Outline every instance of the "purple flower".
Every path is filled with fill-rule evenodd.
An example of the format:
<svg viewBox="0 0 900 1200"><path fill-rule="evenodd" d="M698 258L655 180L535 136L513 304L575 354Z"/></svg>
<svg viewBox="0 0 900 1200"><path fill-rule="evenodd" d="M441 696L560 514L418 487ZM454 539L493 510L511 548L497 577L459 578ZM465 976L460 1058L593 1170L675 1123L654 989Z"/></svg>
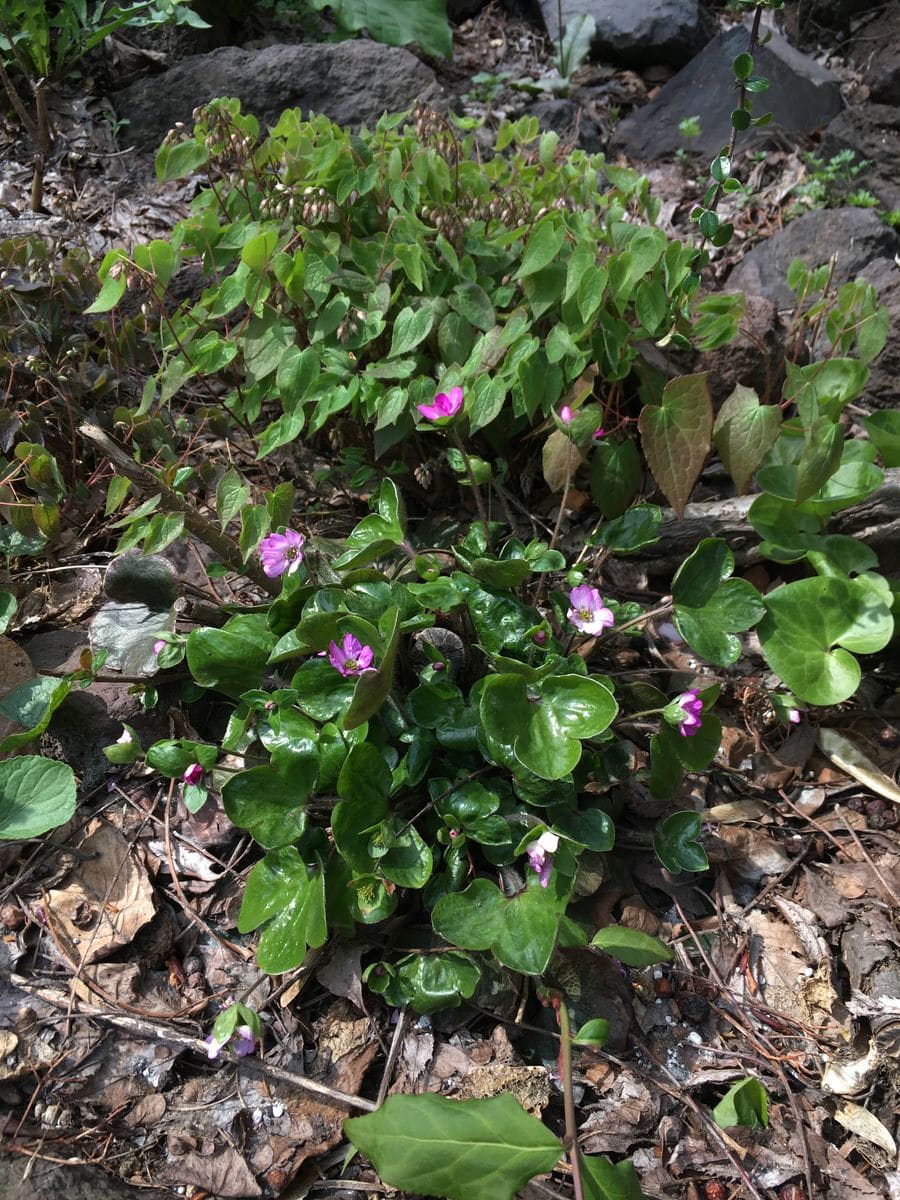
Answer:
<svg viewBox="0 0 900 1200"><path fill-rule="evenodd" d="M167 643L164 640L160 639L155 641L153 645L153 653L158 656L162 650L166 647Z"/></svg>
<svg viewBox="0 0 900 1200"><path fill-rule="evenodd" d="M294 573L299 567L303 559L302 548L305 542L304 535L287 528L283 534L275 533L269 535L260 542L259 549L262 560L264 574L271 578Z"/></svg>
<svg viewBox="0 0 900 1200"><path fill-rule="evenodd" d="M204 1039L207 1046L207 1058L212 1061L218 1058L225 1043L219 1041L211 1034Z"/></svg>
<svg viewBox="0 0 900 1200"><path fill-rule="evenodd" d="M558 848L559 842L558 836L548 831L544 831L538 838L526 845L526 851L531 868L538 874L541 887L547 888L552 870L552 857Z"/></svg>
<svg viewBox="0 0 900 1200"><path fill-rule="evenodd" d="M690 689L678 696L677 701L683 714L683 718L679 725L679 732L682 737L693 737L700 729L702 724L701 717L703 703L699 696L697 689Z"/></svg>
<svg viewBox="0 0 900 1200"><path fill-rule="evenodd" d="M193 763L183 772L183 781L189 785L197 785L201 782L203 774L203 766L199 763Z"/></svg>
<svg viewBox="0 0 900 1200"><path fill-rule="evenodd" d="M253 1053L256 1048L256 1039L254 1034L248 1025L242 1025L237 1027L232 1036L233 1049L238 1057L244 1057Z"/></svg>
<svg viewBox="0 0 900 1200"><path fill-rule="evenodd" d="M603 605L601 593L596 589L585 585L572 588L569 596L570 606L567 615L570 622L580 631L592 635L600 634L606 628L614 625L614 617L611 611Z"/></svg>
<svg viewBox="0 0 900 1200"><path fill-rule="evenodd" d="M559 418L563 425L569 425L573 419L573 414L569 405L563 405L559 412Z"/></svg>
<svg viewBox="0 0 900 1200"><path fill-rule="evenodd" d="M428 405L418 405L418 410L426 419L435 421L455 416L461 408L463 403L463 392L461 387L452 387L448 393L441 392L436 395L432 404Z"/></svg>
<svg viewBox="0 0 900 1200"><path fill-rule="evenodd" d="M339 647L333 640L330 644L328 657L330 664L345 677L360 675L365 671L371 668L374 656L373 651L370 647L361 643L351 634L346 634Z"/></svg>
<svg viewBox="0 0 900 1200"><path fill-rule="evenodd" d="M605 431L602 427L598 427L598 428L594 430L591 436L593 440L599 440L605 436Z"/></svg>

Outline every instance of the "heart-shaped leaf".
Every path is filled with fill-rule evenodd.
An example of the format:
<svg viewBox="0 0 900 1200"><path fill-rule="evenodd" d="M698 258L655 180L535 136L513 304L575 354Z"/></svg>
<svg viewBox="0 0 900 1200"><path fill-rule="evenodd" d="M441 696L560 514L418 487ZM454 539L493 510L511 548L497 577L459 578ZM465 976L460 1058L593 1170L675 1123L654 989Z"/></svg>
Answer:
<svg viewBox="0 0 900 1200"><path fill-rule="evenodd" d="M684 871L698 872L706 870L709 864L706 853L699 841L702 823L700 815L694 812L680 812L673 814L660 824L654 836L654 848L659 859L668 870L674 874Z"/></svg>
<svg viewBox="0 0 900 1200"><path fill-rule="evenodd" d="M537 776L549 780L560 779L571 772L581 757L580 739L596 736L610 725L617 712L617 705L609 689L597 680L575 675L552 675L528 684L521 675L509 673L489 677L482 689L480 711L486 732L501 744L511 746L518 761Z"/></svg>
<svg viewBox="0 0 900 1200"><path fill-rule="evenodd" d="M734 565L733 555L722 539L704 539L679 569L673 582L674 616L676 626L683 637L699 655L718 666L726 666L736 661L741 651L740 641L732 634L748 629L765 613L762 599L757 591L748 581L730 578Z"/></svg>
<svg viewBox="0 0 900 1200"><path fill-rule="evenodd" d="M713 430L714 445L739 494L744 493L753 475L777 439L782 421L782 411L778 405L760 405L756 391L738 384L722 405L717 415Z"/></svg>
<svg viewBox="0 0 900 1200"><path fill-rule="evenodd" d="M767 661L789 690L803 702L821 705L837 704L851 697L859 685L861 670L852 653L875 653L886 646L894 631L891 609L883 594L858 578L853 580L819 577L782 585L765 597L766 612L758 627L759 638Z"/></svg>
<svg viewBox="0 0 900 1200"><path fill-rule="evenodd" d="M247 829L262 846L269 848L284 846L298 839L305 829L307 819L303 806L316 781L317 755L313 753L302 758L298 755L296 764L286 778L268 766L258 766L232 776L222 789L223 806L230 820L238 827Z"/></svg>
<svg viewBox="0 0 900 1200"><path fill-rule="evenodd" d="M706 372L673 379L665 385L660 405L646 405L638 418L644 452L656 482L680 518L708 454L712 429L712 406Z"/></svg>
<svg viewBox="0 0 900 1200"><path fill-rule="evenodd" d="M288 846L270 852L250 870L238 919L238 930L243 933L250 932L265 922L269 922L261 937L258 950L258 962L262 970L276 975L292 969L303 961L308 947L320 947L326 939L328 932L325 917L324 874L319 863L310 867L301 858L295 846Z"/></svg>

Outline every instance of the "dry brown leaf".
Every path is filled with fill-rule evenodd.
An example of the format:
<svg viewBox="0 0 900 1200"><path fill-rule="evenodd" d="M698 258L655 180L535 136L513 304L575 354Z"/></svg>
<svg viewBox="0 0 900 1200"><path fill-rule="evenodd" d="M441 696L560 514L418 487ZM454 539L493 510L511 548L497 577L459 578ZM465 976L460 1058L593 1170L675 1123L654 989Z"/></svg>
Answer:
<svg viewBox="0 0 900 1200"><path fill-rule="evenodd" d="M873 1113L851 1101L844 1100L837 1106L834 1116L836 1121L853 1134L868 1141L884 1150L895 1159L897 1154L897 1146L895 1140L887 1128Z"/></svg>
<svg viewBox="0 0 900 1200"><path fill-rule="evenodd" d="M145 866L138 859L122 834L106 822L94 821L87 827L87 834L78 847L85 857L79 861L63 887L49 891L47 902L52 928L72 962L94 963L131 942L137 932L153 919L155 913L154 894Z"/></svg>
<svg viewBox="0 0 900 1200"><path fill-rule="evenodd" d="M888 776L883 772L849 739L834 729L820 727L818 731L818 745L832 762L849 776L883 797L895 803L900 803L900 787Z"/></svg>
<svg viewBox="0 0 900 1200"><path fill-rule="evenodd" d="M745 919L745 927L750 936L750 953L749 970L766 1005L775 1012L801 1024L817 1026L826 1036L838 1036L839 1028L831 1013L836 998L827 964L812 967L802 943L788 924L760 911L752 911ZM739 993L748 985L739 966L727 982Z"/></svg>
<svg viewBox="0 0 900 1200"><path fill-rule="evenodd" d="M164 1164L160 1173L163 1181L180 1186L191 1184L213 1196L227 1198L227 1200L258 1197L262 1195L262 1190L242 1157L235 1148L225 1143L219 1143L209 1156L193 1151L174 1157Z"/></svg>
<svg viewBox="0 0 900 1200"><path fill-rule="evenodd" d="M791 859L771 837L755 828L724 825L719 828L715 839L723 843L733 852L728 864L742 877L757 881L768 875L778 875L790 865Z"/></svg>
<svg viewBox="0 0 900 1200"><path fill-rule="evenodd" d="M27 653L11 639L0 635L0 699L4 698L17 687L35 677L35 672ZM23 729L20 724L0 715L0 740L15 732L19 732Z"/></svg>

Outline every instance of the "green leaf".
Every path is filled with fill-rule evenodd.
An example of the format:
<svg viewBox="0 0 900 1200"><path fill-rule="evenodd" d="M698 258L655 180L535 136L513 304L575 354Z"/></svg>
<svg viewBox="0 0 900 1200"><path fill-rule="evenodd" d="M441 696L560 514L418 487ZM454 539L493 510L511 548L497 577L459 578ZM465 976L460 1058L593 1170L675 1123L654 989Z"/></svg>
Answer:
<svg viewBox="0 0 900 1200"><path fill-rule="evenodd" d="M393 681L395 660L399 643L400 615L399 607L393 606L385 612L379 622L384 632L384 651L381 662L377 668L364 671L357 679L351 703L342 723L345 732L359 727L378 711L389 694Z"/></svg>
<svg viewBox="0 0 900 1200"><path fill-rule="evenodd" d="M738 383L717 414L713 430L713 442L722 462L734 482L738 495L743 494L754 474L777 439L782 424L782 412L778 405L760 405L755 391Z"/></svg>
<svg viewBox="0 0 900 1200"><path fill-rule="evenodd" d="M528 240L520 266L515 274L515 278L520 279L538 272L556 260L566 239L566 230L557 215L551 215L541 220Z"/></svg>
<svg viewBox="0 0 900 1200"><path fill-rule="evenodd" d="M240 933L247 933L268 921L260 939L257 957L260 968L272 974L279 974L297 967L305 957L308 947L316 948L324 944L328 934L325 913L324 873L320 864L308 868L295 847L289 846L270 852L252 868L248 877L237 925Z"/></svg>
<svg viewBox="0 0 900 1200"><path fill-rule="evenodd" d="M407 354L422 342L430 331L434 320L434 310L429 306L417 308L406 307L397 314L394 325L389 357L394 357Z"/></svg>
<svg viewBox="0 0 900 1200"><path fill-rule="evenodd" d="M303 806L316 782L318 757L313 746L305 756L297 755L288 775L281 775L269 766L257 766L232 776L222 788L223 808L234 825L248 830L256 841L266 848L275 848L286 845L298 839L305 829L307 820Z"/></svg>
<svg viewBox="0 0 900 1200"><path fill-rule="evenodd" d="M753 67L753 58L749 53L743 52L735 57L732 63L732 69L736 79L743 81L749 78L752 73Z"/></svg>
<svg viewBox="0 0 900 1200"><path fill-rule="evenodd" d="M581 1155L581 1168L584 1200L645 1200L637 1174L631 1162L627 1160L614 1165L605 1158L593 1156Z"/></svg>
<svg viewBox="0 0 900 1200"><path fill-rule="evenodd" d="M639 488L642 471L640 459L635 440L628 438L622 441L604 440L598 444L591 457L590 477L592 498L602 515L608 518L619 517L633 500Z"/></svg>
<svg viewBox="0 0 900 1200"><path fill-rule="evenodd" d="M596 537L596 543L606 546L615 555L626 555L634 552L659 540L659 531L662 521L662 512L659 506L640 504L628 509L619 517L607 523ZM589 539L591 544L595 544L594 539Z"/></svg>
<svg viewBox="0 0 900 1200"><path fill-rule="evenodd" d="M11 620L17 609L17 601L15 597L12 593L5 591L0 591L0 634L5 634Z"/></svg>
<svg viewBox="0 0 900 1200"><path fill-rule="evenodd" d="M297 704L304 712L317 721L327 721L339 714L347 711L354 693L355 681L353 677L345 677L325 659L316 657L304 662L291 679L291 687L299 693Z"/></svg>
<svg viewBox="0 0 900 1200"><path fill-rule="evenodd" d="M679 569L673 582L674 622L682 636L699 655L716 665L727 666L736 661L740 654L741 643L733 634L748 629L760 619L765 611L762 599L756 589L746 580L729 578L734 566L734 557L722 539L704 539Z"/></svg>
<svg viewBox="0 0 900 1200"><path fill-rule="evenodd" d="M702 822L700 815L695 812L679 812L673 814L660 824L654 836L654 848L659 859L668 870L674 874L678 874L682 871L698 872L707 870L709 864L707 856L699 840Z"/></svg>
<svg viewBox="0 0 900 1200"><path fill-rule="evenodd" d="M418 1096L392 1095L376 1113L344 1121L344 1131L349 1140L372 1161L382 1181L398 1189L456 1200L510 1200L535 1175L550 1171L562 1155L562 1144L539 1120L527 1114L509 1093L485 1099L458 1101L428 1093Z"/></svg>
<svg viewBox="0 0 900 1200"><path fill-rule="evenodd" d="M381 968L384 973L380 975L368 967L363 978L371 990L384 997L390 1005L400 1007L410 1005L417 1013L426 1014L458 1006L465 999L471 998L481 977L481 971L468 955L452 951L446 953L412 955L395 965L383 963L373 965Z"/></svg>
<svg viewBox="0 0 900 1200"><path fill-rule="evenodd" d="M480 713L486 732L500 744L511 746L517 759L534 774L545 780L561 779L572 771L581 757L580 739L595 736L608 728L617 713L617 705L609 689L597 680L575 675L551 675L531 685L518 673L489 676L481 692Z"/></svg>
<svg viewBox="0 0 900 1200"><path fill-rule="evenodd" d="M250 499L250 488L234 468L229 468L219 481L216 492L216 509L217 517L223 530Z"/></svg>
<svg viewBox="0 0 900 1200"><path fill-rule="evenodd" d="M852 697L859 684L862 672L852 653L873 654L886 646L894 632L890 606L881 594L863 582L863 577L852 580L818 577L783 585L765 596L766 613L758 627L758 634L766 660L789 690L802 702L821 705L837 704Z"/></svg>
<svg viewBox="0 0 900 1200"><path fill-rule="evenodd" d="M598 1048L602 1048L609 1039L610 1027L608 1020L597 1018L589 1021L582 1025L573 1038L573 1045L586 1045Z"/></svg>
<svg viewBox="0 0 900 1200"><path fill-rule="evenodd" d="M432 921L435 932L452 944L468 950L490 950L501 963L524 974L539 975L545 970L553 951L569 884L558 872L554 872L548 887L544 890L532 872L526 890L507 898L491 880L477 878L464 891L449 893L440 899L433 910Z"/></svg>
<svg viewBox="0 0 900 1200"><path fill-rule="evenodd" d="M680 519L693 487L705 463L709 448L712 425L712 407L706 372L670 380L665 386L660 405L646 405L640 415L639 424L644 452L656 481Z"/></svg>
<svg viewBox="0 0 900 1200"><path fill-rule="evenodd" d="M673 960L674 956L671 950L659 939L640 931L624 926L612 925L600 929L594 936L590 944L631 967L643 967Z"/></svg>
<svg viewBox="0 0 900 1200"><path fill-rule="evenodd" d="M496 316L493 304L484 289L474 282L467 281L458 285L450 295L449 302L452 309L471 326L485 333L490 331L496 326Z"/></svg>
<svg viewBox="0 0 900 1200"><path fill-rule="evenodd" d="M22 840L37 837L71 820L76 806L76 787L74 773L67 764L37 756L20 756L0 762L0 840Z"/></svg>
<svg viewBox="0 0 900 1200"><path fill-rule="evenodd" d="M734 1084L712 1111L713 1120L721 1128L725 1129L737 1126L743 1126L754 1129L767 1127L769 1123L768 1112L768 1096L762 1084L756 1078L746 1078Z"/></svg>
<svg viewBox="0 0 900 1200"><path fill-rule="evenodd" d="M327 4L342 30L356 32L365 29L373 40L392 46L404 46L416 42L426 54L448 58L452 57L452 36L446 13L446 0L309 0L310 7L321 11Z"/></svg>
<svg viewBox="0 0 900 1200"><path fill-rule="evenodd" d="M900 467L900 412L896 409L887 409L876 412L862 420L862 424L878 451L886 468Z"/></svg>
<svg viewBox="0 0 900 1200"><path fill-rule="evenodd" d="M224 629L203 628L193 630L188 636L186 649L188 666L195 681L202 686L216 689L235 699L244 692L259 685L265 672L269 653L274 642L274 638L269 642L261 638L250 640L245 630L231 631Z"/></svg>

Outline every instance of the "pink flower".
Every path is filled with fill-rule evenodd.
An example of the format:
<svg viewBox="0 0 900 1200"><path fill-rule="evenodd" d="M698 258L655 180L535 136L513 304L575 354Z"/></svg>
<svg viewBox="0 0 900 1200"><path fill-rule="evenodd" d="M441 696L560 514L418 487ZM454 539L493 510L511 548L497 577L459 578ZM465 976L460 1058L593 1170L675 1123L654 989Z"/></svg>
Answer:
<svg viewBox="0 0 900 1200"><path fill-rule="evenodd" d="M434 421L452 418L459 412L463 403L463 392L461 387L450 388L450 393L438 393L435 397L433 403L429 405L418 405L418 410L426 419Z"/></svg>
<svg viewBox="0 0 900 1200"><path fill-rule="evenodd" d="M304 535L287 528L283 534L275 533L269 535L260 542L259 549L262 560L264 574L271 578L286 574L293 574L299 567L303 559L302 548L305 542Z"/></svg>
<svg viewBox="0 0 900 1200"><path fill-rule="evenodd" d="M552 857L558 848L559 842L558 836L548 831L544 831L538 838L526 845L526 851L531 868L538 874L541 887L547 888L552 870Z"/></svg>
<svg viewBox="0 0 900 1200"><path fill-rule="evenodd" d="M598 428L594 430L591 436L593 440L599 440L605 436L605 432L602 427L598 427Z"/></svg>
<svg viewBox="0 0 900 1200"><path fill-rule="evenodd" d="M693 737L700 729L702 724L701 717L703 703L699 696L697 689L691 689L678 696L677 701L683 713L683 718L679 725L679 732L682 737Z"/></svg>
<svg viewBox="0 0 900 1200"><path fill-rule="evenodd" d="M559 420L565 425L569 425L573 419L573 414L569 405L563 405L559 412Z"/></svg>
<svg viewBox="0 0 900 1200"><path fill-rule="evenodd" d="M373 651L370 647L361 643L351 634L345 634L340 647L333 640L330 644L328 657L330 664L345 677L360 675L365 671L371 668L374 656Z"/></svg>
<svg viewBox="0 0 900 1200"><path fill-rule="evenodd" d="M183 781L187 784L192 786L197 785L201 782L203 774L203 768L201 764L197 763L193 763L183 772Z"/></svg>
<svg viewBox="0 0 900 1200"><path fill-rule="evenodd" d="M166 647L167 643L164 640L160 639L155 641L153 645L153 653L158 656L162 650Z"/></svg>
<svg viewBox="0 0 900 1200"><path fill-rule="evenodd" d="M571 590L569 597L570 607L567 613L568 620L580 631L592 635L600 634L606 628L614 625L614 616L608 608L604 607L601 594L597 589L583 585Z"/></svg>
<svg viewBox="0 0 900 1200"><path fill-rule="evenodd" d="M801 720L801 710L795 708L791 708L788 710L787 717L789 722L795 724L799 724Z"/></svg>

